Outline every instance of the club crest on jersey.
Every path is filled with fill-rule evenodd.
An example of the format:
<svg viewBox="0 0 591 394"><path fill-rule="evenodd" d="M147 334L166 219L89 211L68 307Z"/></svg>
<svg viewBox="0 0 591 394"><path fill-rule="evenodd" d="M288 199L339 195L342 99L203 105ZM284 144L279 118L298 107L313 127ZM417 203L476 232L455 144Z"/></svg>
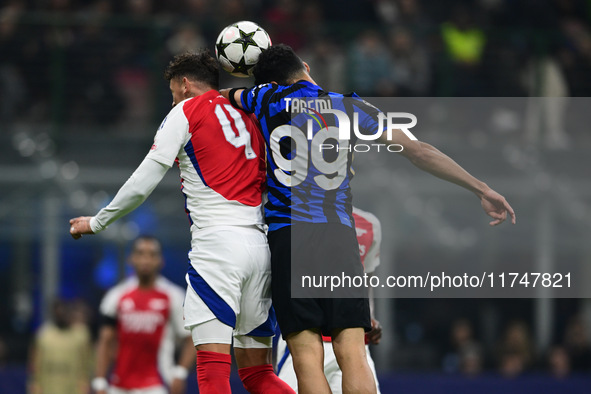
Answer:
<svg viewBox="0 0 591 394"><path fill-rule="evenodd" d="M124 311L129 311L134 309L135 308L135 304L133 300L129 298L125 298L121 303L121 310Z"/></svg>

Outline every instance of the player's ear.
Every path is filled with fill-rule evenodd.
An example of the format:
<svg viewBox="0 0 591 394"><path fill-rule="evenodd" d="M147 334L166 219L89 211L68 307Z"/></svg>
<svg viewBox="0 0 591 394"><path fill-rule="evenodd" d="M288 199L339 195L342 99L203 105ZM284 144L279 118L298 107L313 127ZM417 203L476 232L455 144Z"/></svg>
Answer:
<svg viewBox="0 0 591 394"><path fill-rule="evenodd" d="M304 61L302 61L303 64L305 68L307 73L309 74L310 72L310 68L308 64Z"/></svg>
<svg viewBox="0 0 591 394"><path fill-rule="evenodd" d="M183 77L182 81L183 93L186 93L189 89L189 79L188 81L187 77Z"/></svg>

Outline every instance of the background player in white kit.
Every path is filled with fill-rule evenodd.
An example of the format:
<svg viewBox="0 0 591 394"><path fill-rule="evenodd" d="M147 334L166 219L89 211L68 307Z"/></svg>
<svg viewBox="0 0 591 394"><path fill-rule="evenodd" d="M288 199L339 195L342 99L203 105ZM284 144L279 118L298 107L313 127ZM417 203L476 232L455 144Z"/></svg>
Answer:
<svg viewBox="0 0 591 394"><path fill-rule="evenodd" d="M255 394L269 389L276 393L293 393L291 389L274 374L270 358L275 325L274 313L271 308L270 281L270 254L264 229L262 198L265 176L265 158L264 141L248 115L234 108L218 93L219 65L206 51L196 54L188 53L175 57L166 70L165 77L170 83L174 106L159 128L150 152L131 177L121 188L111 203L95 216L72 219L70 232L74 238L100 231L115 220L139 206L162 179L167 170L176 162L181 172L182 191L185 196L192 237L184 312L186 328L190 329L197 352L197 375L200 392L230 393L231 344L234 339L234 352L241 380L248 391Z"/></svg>
<svg viewBox="0 0 591 394"><path fill-rule="evenodd" d="M160 275L163 264L161 245L155 237L141 236L134 241L128 261L136 273L108 291L101 302L100 311L103 322L100 331L96 357L96 376L92 381L92 388L96 394L165 394L169 392L165 386L170 386L170 394L180 394L185 392L186 377L194 362L194 354L190 334L184 327L182 303L185 295L184 290ZM178 365L174 366L174 356L175 346L179 341L182 345ZM108 383L107 375L113 362L114 367Z"/></svg>
<svg viewBox="0 0 591 394"><path fill-rule="evenodd" d="M381 225L377 217L370 213L353 206L353 214L355 221L355 229L359 247L361 261L367 274L372 274L380 263ZM342 372L338 364L332 345L331 337L323 337L324 347L324 373L333 394L342 394ZM293 361L285 340L280 337L277 343L277 372L279 377L288 384L297 392L297 379L293 365ZM373 300L370 288L370 305L372 330L366 333L366 344L377 344L381 340L382 328L374 316ZM368 363L375 380L378 394L380 392L374 363L369 351L369 347L366 345L366 352Z"/></svg>

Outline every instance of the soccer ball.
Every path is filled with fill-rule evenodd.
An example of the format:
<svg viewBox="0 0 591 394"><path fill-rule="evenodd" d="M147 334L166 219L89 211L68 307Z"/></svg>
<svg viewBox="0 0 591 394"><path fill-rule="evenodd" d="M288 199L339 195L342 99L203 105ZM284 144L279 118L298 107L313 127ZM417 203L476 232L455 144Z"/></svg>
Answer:
<svg viewBox="0 0 591 394"><path fill-rule="evenodd" d="M252 75L252 68L256 63L261 52L266 49L272 44L269 36L265 30L255 23L248 21L241 21L232 24L223 29L216 40L215 52L218 60L224 70L237 77L248 77Z"/></svg>

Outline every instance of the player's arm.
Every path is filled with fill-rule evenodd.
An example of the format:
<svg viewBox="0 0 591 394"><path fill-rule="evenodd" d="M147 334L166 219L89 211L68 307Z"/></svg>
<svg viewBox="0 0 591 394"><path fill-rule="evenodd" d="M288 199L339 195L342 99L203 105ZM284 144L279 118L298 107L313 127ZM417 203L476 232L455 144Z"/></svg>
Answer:
<svg viewBox="0 0 591 394"><path fill-rule="evenodd" d="M243 88L234 88L230 89L222 89L220 90L220 94L225 98L229 100L232 105L232 106L245 110L244 106L242 102L242 93L247 89Z"/></svg>
<svg viewBox="0 0 591 394"><path fill-rule="evenodd" d="M108 386L107 377L108 372L114 358L117 339L116 326L113 324L103 324L101 327L97 344L96 356L95 377L92 381L91 385L93 390L96 394L106 394Z"/></svg>
<svg viewBox="0 0 591 394"><path fill-rule="evenodd" d="M96 216L92 217L81 217L70 219L70 232L73 238L78 239L84 234L96 234L118 219L132 211L142 204L160 182L166 173L169 167L166 166L149 158L145 158L144 160L127 181L119 190L114 198L108 206L100 210Z"/></svg>
<svg viewBox="0 0 591 394"><path fill-rule="evenodd" d="M179 348L180 351L178 361L172 372L172 379L170 387L171 394L178 394L185 393L186 389L186 379L190 371L194 370L196 358L195 348L193 344L191 333L184 328L184 318L183 307L185 294L179 287L178 291L171 292L171 295L173 300L171 312L169 317L171 326L180 345Z"/></svg>
<svg viewBox="0 0 591 394"><path fill-rule="evenodd" d="M496 192L487 185L470 174L452 159L428 143L412 140L400 130L393 130L392 140L387 143L399 144L403 146L402 155L408 159L417 167L435 176L447 181L458 185L474 193L481 201L481 205L485 212L494 219L490 224L492 227L501 223L507 218L507 211L511 218L512 223L516 224L516 217L514 211L504 197Z"/></svg>
<svg viewBox="0 0 591 394"><path fill-rule="evenodd" d="M263 100L271 100L272 95L278 90L278 85L273 83L268 83L253 87L248 89L244 88L223 89L219 91L223 97L227 98L234 107L244 110L245 112L252 113L259 117L260 113L259 112L263 106Z"/></svg>
<svg viewBox="0 0 591 394"><path fill-rule="evenodd" d="M368 213L364 214L365 219L372 223L373 237L372 242L369 248L366 252L364 262L364 266L369 278L373 277L375 270L380 264L380 252L382 235L380 222L375 215ZM382 336L382 327L380 323L376 318L375 313L375 290L370 286L368 290L369 296L370 315L371 321L371 330L366 334L370 344L379 344Z"/></svg>
<svg viewBox="0 0 591 394"><path fill-rule="evenodd" d="M367 338L370 344L379 344L382 336L382 327L378 320L375 317L375 301L374 290L370 286L368 290L369 294L370 315L371 319L371 330L366 333ZM368 277L371 278L374 274L368 274Z"/></svg>
<svg viewBox="0 0 591 394"><path fill-rule="evenodd" d="M189 371L193 369L195 365L195 348L193 344L192 337L189 335L183 338L181 344L181 349L178 362L173 371L173 379L171 383L170 390L170 394L178 394L185 393L186 389L186 381Z"/></svg>
<svg viewBox="0 0 591 394"><path fill-rule="evenodd" d="M103 209L94 217L79 217L70 220L70 233L74 239L78 239L84 234L95 234L103 230L110 224L133 210L143 203L159 183L173 163L179 152L185 144L188 137L188 122L183 110L183 105L178 104L167 116L157 132L154 144L151 150L129 179L121 188L111 203Z"/></svg>

